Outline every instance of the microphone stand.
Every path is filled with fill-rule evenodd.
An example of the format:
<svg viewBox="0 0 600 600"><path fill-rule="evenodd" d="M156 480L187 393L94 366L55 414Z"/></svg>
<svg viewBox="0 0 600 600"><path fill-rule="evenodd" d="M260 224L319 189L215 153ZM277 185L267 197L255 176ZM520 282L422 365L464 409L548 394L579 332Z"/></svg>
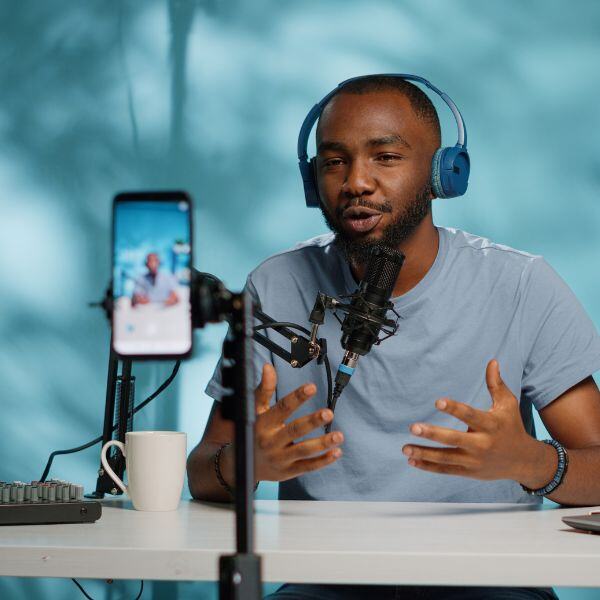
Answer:
<svg viewBox="0 0 600 600"><path fill-rule="evenodd" d="M120 357L112 350L112 335L111 337L108 366L102 444L101 448L110 440L114 439L124 443L126 433L133 430L133 421L135 394L135 376L132 376L132 360L125 357ZM86 498L103 499L105 494L119 495L123 493L114 483L100 463L95 491L86 495ZM107 461L117 476L122 480L124 475L125 467L125 457L114 448L111 448L107 456ZM112 292L112 285L106 291L105 298L99 303L90 303L90 306L98 306L103 308L110 321L113 309ZM114 422L117 426L113 439Z"/></svg>

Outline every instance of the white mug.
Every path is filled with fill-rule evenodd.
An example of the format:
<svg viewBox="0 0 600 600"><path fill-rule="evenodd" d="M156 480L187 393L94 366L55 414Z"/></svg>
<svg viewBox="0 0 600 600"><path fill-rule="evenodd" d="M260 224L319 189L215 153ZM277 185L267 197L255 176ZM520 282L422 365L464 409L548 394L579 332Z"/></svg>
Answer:
<svg viewBox="0 0 600 600"><path fill-rule="evenodd" d="M143 511L172 511L177 509L183 488L187 457L186 434L182 432L160 431L136 431L126 433L125 445L121 441L111 440L104 445L101 451L101 461L105 470L118 487L129 496L135 509ZM118 446L126 459L126 469L128 476L128 485L126 486L110 467L106 458L106 452L110 446Z"/></svg>

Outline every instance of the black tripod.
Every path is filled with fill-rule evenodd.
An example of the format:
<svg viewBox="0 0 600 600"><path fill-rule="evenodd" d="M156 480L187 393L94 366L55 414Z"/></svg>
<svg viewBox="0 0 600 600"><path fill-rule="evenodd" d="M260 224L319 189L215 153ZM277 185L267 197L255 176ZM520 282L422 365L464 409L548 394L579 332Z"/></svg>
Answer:
<svg viewBox="0 0 600 600"><path fill-rule="evenodd" d="M229 392L222 398L222 409L224 418L235 421L235 470L236 554L223 556L219 560L220 575L219 600L258 600L262 597L261 588L261 567L260 556L254 553L254 517L253 498L255 481L254 476L254 436L255 408L253 382L252 343L253 327L252 301L247 294L231 294L230 330L223 346L224 363L228 365L222 369L222 384Z"/></svg>
<svg viewBox="0 0 600 600"><path fill-rule="evenodd" d="M203 328L209 323L228 321L230 326L223 348L224 361L228 366L223 368L223 386L228 390L222 400L223 417L235 421L235 468L236 554L220 557L220 600L258 600L262 597L261 566L260 557L254 553L254 434L255 412L253 381L252 345L253 303L247 294L229 292L217 278L194 270L192 276L192 323L194 328ZM108 372L102 445L114 438L125 442L125 434L133 429L135 378L132 374L132 361L113 352L111 343ZM88 497L103 498L105 494L118 495L123 494L100 465L95 492ZM106 456L110 466L122 480L125 468L125 459L119 451ZM112 316L112 289L108 288L104 301L100 303L110 320Z"/></svg>

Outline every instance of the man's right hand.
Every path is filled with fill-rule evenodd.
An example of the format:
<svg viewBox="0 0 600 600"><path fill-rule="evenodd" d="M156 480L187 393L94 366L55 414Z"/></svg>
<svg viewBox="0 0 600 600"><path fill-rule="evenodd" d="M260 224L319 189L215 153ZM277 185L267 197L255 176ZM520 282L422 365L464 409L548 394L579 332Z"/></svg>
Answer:
<svg viewBox="0 0 600 600"><path fill-rule="evenodd" d="M144 295L138 294L133 294L132 299L132 306L134 307L138 305L144 305L149 304L150 301L148 297Z"/></svg>
<svg viewBox="0 0 600 600"><path fill-rule="evenodd" d="M343 434L337 431L297 443L293 441L332 421L333 413L330 409L320 409L308 415L300 417L286 424L285 422L302 404L316 393L316 385L306 384L279 400L274 406L270 407L269 402L275 391L277 380L275 369L271 364L264 364L261 381L255 392L256 411L255 436L255 478L260 481L282 481L296 477L306 472L320 469L334 462L343 454L339 446L343 441Z"/></svg>

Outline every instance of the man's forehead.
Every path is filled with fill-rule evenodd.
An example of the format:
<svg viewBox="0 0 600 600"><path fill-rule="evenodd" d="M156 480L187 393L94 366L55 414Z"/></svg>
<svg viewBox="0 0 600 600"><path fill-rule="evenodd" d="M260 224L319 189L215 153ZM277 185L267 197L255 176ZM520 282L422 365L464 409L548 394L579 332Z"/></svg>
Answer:
<svg viewBox="0 0 600 600"><path fill-rule="evenodd" d="M385 136L396 135L406 138L411 129L418 127L419 121L408 99L402 94L394 90L387 90L362 94L339 93L328 103L320 117L316 133L318 142L326 138L344 136L348 134L358 135L369 138L381 138Z"/></svg>
<svg viewBox="0 0 600 600"><path fill-rule="evenodd" d="M379 148L383 146L397 145L402 146L408 149L412 148L411 144L401 135L398 133L385 134L378 136L376 132L367 132L369 135L360 138L360 142L361 146L366 146L372 148ZM317 153L320 154L329 151L345 151L347 147L343 140L338 140L325 138L318 140Z"/></svg>

